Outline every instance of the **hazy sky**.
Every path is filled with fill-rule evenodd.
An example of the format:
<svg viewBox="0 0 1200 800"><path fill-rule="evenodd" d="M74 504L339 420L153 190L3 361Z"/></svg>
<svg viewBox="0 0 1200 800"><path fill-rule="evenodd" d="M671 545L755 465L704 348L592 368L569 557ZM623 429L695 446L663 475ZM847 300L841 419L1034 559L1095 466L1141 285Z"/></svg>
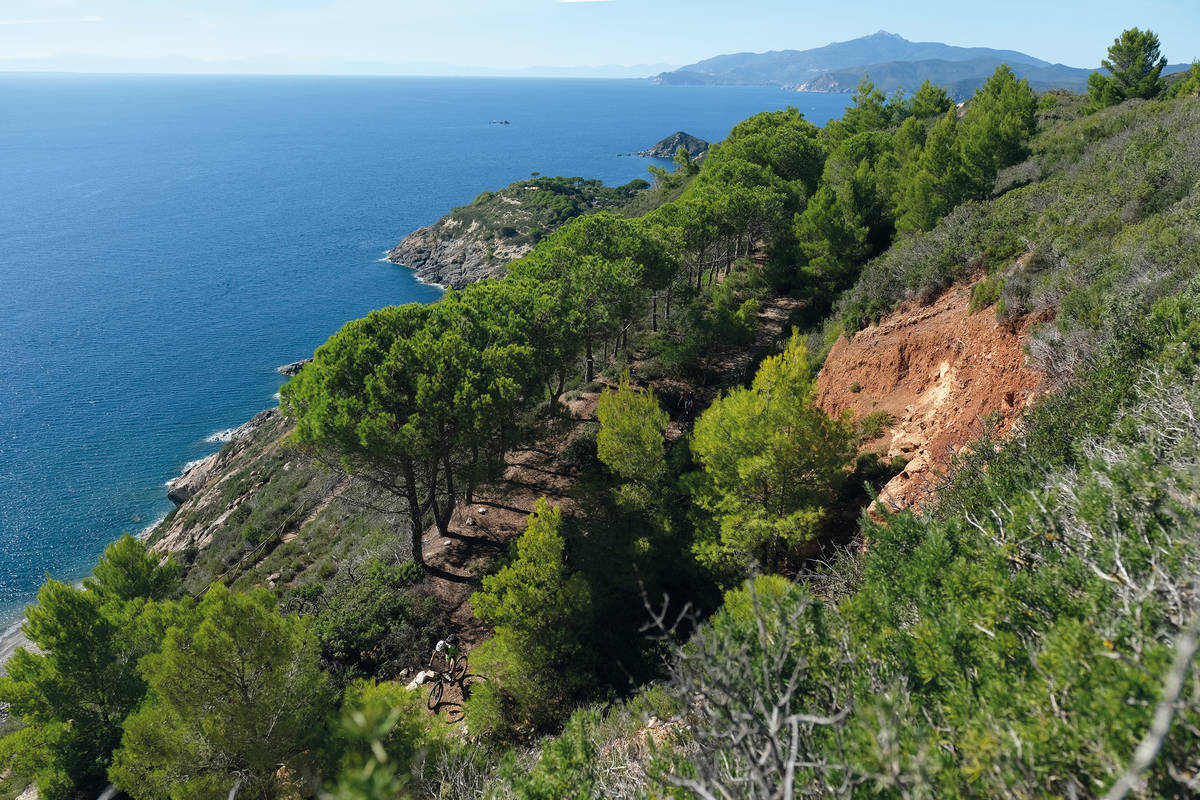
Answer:
<svg viewBox="0 0 1200 800"><path fill-rule="evenodd" d="M1164 53L1174 63L1200 58L1200 0L1004 0L982 3L959 0L615 0L165 0L0 0L0 62L85 53L125 59L186 58L222 62L250 59L295 65L297 71L323 71L336 62L422 62L515 69L537 65L685 64L719 53L809 48L886 29L909 39L1017 49L1041 58L1084 67L1096 66L1115 35L1128 26L1148 27L1159 33Z"/></svg>

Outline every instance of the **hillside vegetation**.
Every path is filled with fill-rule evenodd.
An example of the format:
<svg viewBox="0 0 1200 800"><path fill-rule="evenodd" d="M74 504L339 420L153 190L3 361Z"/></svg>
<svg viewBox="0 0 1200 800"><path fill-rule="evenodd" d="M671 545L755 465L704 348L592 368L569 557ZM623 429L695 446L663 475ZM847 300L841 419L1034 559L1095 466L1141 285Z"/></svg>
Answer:
<svg viewBox="0 0 1200 800"><path fill-rule="evenodd" d="M0 688L12 711L0 756L50 799L97 793L108 781L138 800L218 797L440 798L1181 797L1200 791L1200 414L1200 102L1191 76L1165 89L1153 58L1132 59L1120 93L1099 81L1089 95L1041 94L1001 66L961 109L930 83L905 100L861 82L844 117L818 130L794 110L760 114L741 123L699 164L657 176L662 203L640 215L580 214L509 265L506 278L476 281L428 306L388 307L346 324L282 390L283 420L229 456L227 471L175 513L195 516L177 540L193 544L165 561L130 537L112 545L83 589L47 582L25 628L42 653L18 651ZM873 415L831 417L817 403L816 377L833 343L908 307L970 285L970 311L1020 332L1048 390L1007 435L988 417L921 510L864 512L879 487L905 466L859 449L890 423ZM482 640L471 640L470 675L440 705L390 679L424 662L446 625L445 586L467 587ZM472 541L483 513L529 511L524 530L473 574L447 571L426 541ZM532 485L534 473L553 480L565 499L506 506L500 486ZM1156 51L1154 35L1139 31L1114 42L1114 63L1127 40ZM764 346L764 330L783 314L788 324Z"/></svg>

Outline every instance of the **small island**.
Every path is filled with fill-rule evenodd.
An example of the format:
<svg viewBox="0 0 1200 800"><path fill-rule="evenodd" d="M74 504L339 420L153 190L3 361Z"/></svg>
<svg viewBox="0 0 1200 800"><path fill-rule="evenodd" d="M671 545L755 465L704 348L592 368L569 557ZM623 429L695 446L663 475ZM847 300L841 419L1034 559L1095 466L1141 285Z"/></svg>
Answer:
<svg viewBox="0 0 1200 800"><path fill-rule="evenodd" d="M638 152L638 156L669 159L674 157L681 148L688 154L689 158L694 160L700 158L706 154L709 148L709 142L682 131L679 131L660 141L649 149Z"/></svg>

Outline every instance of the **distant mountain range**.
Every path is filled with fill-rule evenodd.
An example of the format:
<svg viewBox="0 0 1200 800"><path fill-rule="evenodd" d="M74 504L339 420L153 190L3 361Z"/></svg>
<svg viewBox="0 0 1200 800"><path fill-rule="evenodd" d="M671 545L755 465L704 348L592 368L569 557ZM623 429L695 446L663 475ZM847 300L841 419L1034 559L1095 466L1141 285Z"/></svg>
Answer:
<svg viewBox="0 0 1200 800"><path fill-rule="evenodd" d="M934 42L911 42L898 35L881 31L871 35L804 51L791 50L721 55L656 76L656 83L675 85L774 85L797 91L830 92L851 92L866 73L877 88L889 93L897 89L914 90L926 79L946 88L958 100L970 96L1001 63L1007 63L1020 78L1026 78L1036 91L1058 88L1082 91L1092 70L1054 64L1017 51L975 47L960 47ZM1164 73L1187 69L1189 65L1171 65Z"/></svg>

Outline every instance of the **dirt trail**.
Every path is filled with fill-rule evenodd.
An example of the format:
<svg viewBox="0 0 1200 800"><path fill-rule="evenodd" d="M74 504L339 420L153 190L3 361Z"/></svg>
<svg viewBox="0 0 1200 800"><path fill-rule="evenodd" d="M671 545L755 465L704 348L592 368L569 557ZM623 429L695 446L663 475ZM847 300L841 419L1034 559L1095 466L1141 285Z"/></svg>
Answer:
<svg viewBox="0 0 1200 800"><path fill-rule="evenodd" d="M424 554L430 565L463 577L482 575L492 561L505 553L511 541L522 533L538 499L544 497L568 516L580 510L569 494L578 474L562 455L580 434L582 423L594 422L600 392L587 392L564 402L568 418L533 446L509 452L504 478L478 491L472 504L457 507L451 519L448 536L442 537L434 525L424 535ZM709 373L720 378L696 389L695 415L708 406L721 390L741 383L766 353L773 352L785 332L786 322L800 301L785 297L772 297L763 303L758 332L754 344L730 353L715 363ZM468 598L479 586L435 577L431 579L434 594L449 612L451 628L460 636L468 655L493 632L475 617ZM451 725L461 720L461 687L448 685L435 712ZM687 386L681 382L664 379L652 382L656 390L680 393ZM669 441L680 438L688 420L673 419L666 434ZM601 374L596 379L599 384L615 386L615 377ZM466 679L467 686L481 678L471 672ZM427 698L431 687L427 684L418 689ZM667 408L677 418L680 409Z"/></svg>
<svg viewBox="0 0 1200 800"><path fill-rule="evenodd" d="M424 554L430 565L459 576L479 576L490 569L491 562L506 552L510 542L522 533L538 499L543 498L569 515L579 510L567 493L577 476L561 456L578 435L581 421L594 420L598 393L588 393L566 404L569 419L562 422L557 430L533 446L510 452L506 458L508 466L501 479L479 490L471 504L458 506L452 515L448 536L442 537L434 525L424 534ZM450 629L459 635L470 664L471 651L492 634L492 630L475 616L469 602L471 594L479 589L477 584L431 577L432 592L448 612ZM482 678L471 669L462 684L445 686L442 700L432 711L450 725L462 721L463 683L467 689ZM417 689L427 699L432 687L427 683Z"/></svg>
<svg viewBox="0 0 1200 800"><path fill-rule="evenodd" d="M953 455L980 433L982 418L996 412L1002 431L1008 431L1042 392L1042 375L1026 365L1023 343L1034 320L1026 319L1011 327L997 323L992 308L969 314L970 286L955 287L927 305L907 304L879 323L835 343L817 380L818 404L833 416L849 409L857 420L878 410L890 415L882 435L865 446L888 459L901 455L909 461L903 472L887 484L879 498L893 509L917 507L930 498Z"/></svg>
<svg viewBox="0 0 1200 800"><path fill-rule="evenodd" d="M569 515L577 511L575 503L567 494L577 475L561 456L579 434L579 422L594 418L598 393L589 393L566 405L571 420L564 420L557 430L531 447L512 451L506 456L507 468L501 480L480 489L471 504L457 506L451 518L448 536L442 537L434 525L424 535L424 554L430 565L462 577L482 575L492 561L505 553L511 541L523 532L538 499L543 497ZM491 635L490 629L475 617L469 603L469 596L479 588L476 584L433 577L433 592L449 612L451 624L469 650Z"/></svg>

